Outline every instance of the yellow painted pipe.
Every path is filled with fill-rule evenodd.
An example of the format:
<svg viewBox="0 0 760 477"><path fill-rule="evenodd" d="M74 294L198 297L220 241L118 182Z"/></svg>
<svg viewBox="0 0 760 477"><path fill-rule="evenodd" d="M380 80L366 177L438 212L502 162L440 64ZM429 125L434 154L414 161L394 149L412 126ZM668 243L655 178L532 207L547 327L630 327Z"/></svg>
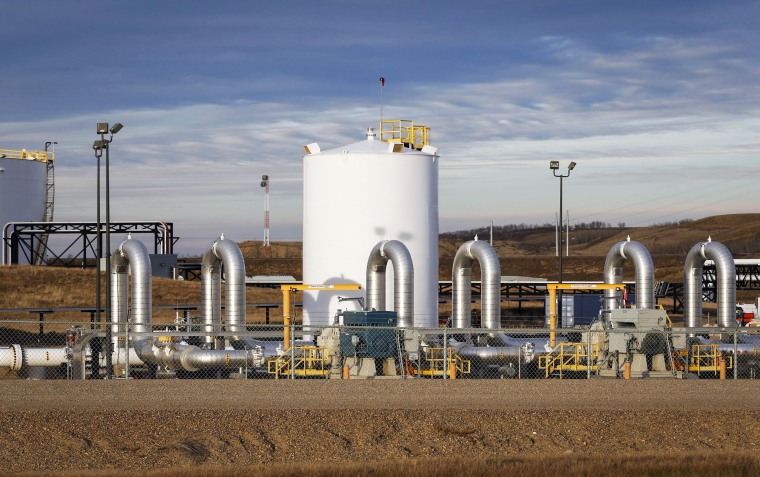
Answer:
<svg viewBox="0 0 760 477"><path fill-rule="evenodd" d="M288 351L290 347L290 290L284 287L282 288L283 302L283 317L284 335L283 350Z"/></svg>
<svg viewBox="0 0 760 477"><path fill-rule="evenodd" d="M448 369L449 379L451 380L455 380L456 378L456 367L455 363L449 363Z"/></svg>
<svg viewBox="0 0 760 477"><path fill-rule="evenodd" d="M343 366L342 374L342 378L345 380L348 380L350 376L349 370L349 366L345 365L346 366Z"/></svg>
<svg viewBox="0 0 760 477"><path fill-rule="evenodd" d="M556 288L550 287L549 290L550 312L550 345L553 349L556 345L556 314L557 310L556 301Z"/></svg>
<svg viewBox="0 0 760 477"><path fill-rule="evenodd" d="M626 380L630 380L631 378L631 365L630 361L626 360L624 363L624 379Z"/></svg>

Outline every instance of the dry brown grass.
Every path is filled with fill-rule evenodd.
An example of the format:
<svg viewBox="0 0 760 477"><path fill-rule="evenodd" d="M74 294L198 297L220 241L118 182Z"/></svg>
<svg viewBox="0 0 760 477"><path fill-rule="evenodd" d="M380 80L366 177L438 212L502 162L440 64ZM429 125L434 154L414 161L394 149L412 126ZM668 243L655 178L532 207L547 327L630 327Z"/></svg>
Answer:
<svg viewBox="0 0 760 477"><path fill-rule="evenodd" d="M376 462L360 462L348 464L272 464L244 467L189 467L147 471L140 474L149 477L210 477L255 475L259 477L292 476L314 476L351 477L359 475L369 475L380 477L403 475L407 477L435 477L445 475L472 477L515 475L523 477L544 477L548 475L561 475L567 477L586 477L603 475L655 477L691 477L696 475L734 477L747 477L760 475L760 458L747 452L738 453L662 453L640 454L624 453L604 457L578 456L573 454L523 457L517 456L493 458L446 457L434 459L411 459ZM98 471L52 474L62 476L85 475L99 475L115 477L134 474L134 472Z"/></svg>
<svg viewBox="0 0 760 477"><path fill-rule="evenodd" d="M21 308L68 308L95 307L96 273L93 269L80 269L49 267L15 266L0 267L0 308L6 309ZM201 300L200 281L186 281L161 278L154 278L152 282L153 306L199 305ZM249 303L280 303L282 299L280 290L248 287L246 298ZM76 311L66 312L59 311L45 317L48 321L84 321L89 319L89 315ZM157 323L174 321L175 310L158 309L153 313ZM0 319L26 320L36 319L36 315L25 312L19 313L2 313ZM250 308L248 318L249 323L265 322L265 310ZM104 272L101 276L101 303L105 304L105 276ZM279 314L274 309L271 316L276 320Z"/></svg>
<svg viewBox="0 0 760 477"><path fill-rule="evenodd" d="M710 235L731 249L732 245L749 253L745 254L735 253L736 258L760 255L760 213L711 217L678 226L646 227L620 230L601 239L572 247L572 256L564 259L564 279L569 280L602 280L605 257L612 245L630 234L634 240L642 242L652 252L657 280L683 282L683 269L686 253L693 245ZM0 268L0 308L36 308L93 307L95 303L95 270L48 267L9 266ZM496 241L495 247L500 256L503 275L511 275L546 278L553 281L557 278L558 260L553 254L553 247L536 253L536 244L547 242L553 244L553 232L539 231L533 232L527 231L524 243ZM248 242L239 244L246 259L246 270L249 275L290 275L302 279L302 244L298 242L276 242L271 245L271 259L264 256L260 242ZM200 281L178 281L156 278L153 281L153 305L158 306L200 304ZM440 268L438 277L442 280L450 280L453 258L462 241L442 238L439 244ZM247 292L248 303L281 303L280 290L249 288ZM83 321L90 317L76 311L67 313L59 312L49 318L59 321ZM171 310L156 310L156 323L172 321L176 314ZM265 311L250 308L248 318L249 323L264 322ZM27 313L5 314L0 319L28 320L37 318ZM740 301L753 300L757 293L740 291L736 294ZM633 280L635 271L632 266L624 267L624 279ZM474 279L479 279L479 265L474 266ZM104 303L106 294L103 290L101 297ZM667 301L662 304L669 306L673 302ZM280 316L278 312L273 312L272 317Z"/></svg>

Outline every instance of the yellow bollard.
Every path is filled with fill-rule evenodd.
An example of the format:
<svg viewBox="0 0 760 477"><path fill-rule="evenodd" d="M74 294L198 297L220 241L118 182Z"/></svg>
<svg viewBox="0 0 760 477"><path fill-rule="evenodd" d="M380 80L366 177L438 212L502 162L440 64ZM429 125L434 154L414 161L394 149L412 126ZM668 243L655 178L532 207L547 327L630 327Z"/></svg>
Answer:
<svg viewBox="0 0 760 477"><path fill-rule="evenodd" d="M349 370L349 366L343 366L342 379L347 380L349 379L350 375Z"/></svg>
<svg viewBox="0 0 760 477"><path fill-rule="evenodd" d="M719 372L719 376L720 380L726 380L726 363L725 359L721 356L718 360Z"/></svg>
<svg viewBox="0 0 760 477"><path fill-rule="evenodd" d="M456 367L455 363L449 363L448 370L448 376L450 380L455 380L456 378Z"/></svg>
<svg viewBox="0 0 760 477"><path fill-rule="evenodd" d="M631 362L626 360L624 364L624 379L626 380L630 380L631 376Z"/></svg>

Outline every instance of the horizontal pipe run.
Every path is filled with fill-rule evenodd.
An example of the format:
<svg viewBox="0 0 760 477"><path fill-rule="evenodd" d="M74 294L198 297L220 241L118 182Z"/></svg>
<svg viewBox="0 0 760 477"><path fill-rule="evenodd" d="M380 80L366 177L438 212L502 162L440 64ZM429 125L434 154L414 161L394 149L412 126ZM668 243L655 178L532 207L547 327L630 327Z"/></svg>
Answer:
<svg viewBox="0 0 760 477"><path fill-rule="evenodd" d="M157 344L151 340L143 340L134 343L137 354L143 362L163 367L173 370L197 371L202 369L252 367L263 366L264 362L262 352L256 349L238 350L205 350L192 345L172 343L162 344Z"/></svg>

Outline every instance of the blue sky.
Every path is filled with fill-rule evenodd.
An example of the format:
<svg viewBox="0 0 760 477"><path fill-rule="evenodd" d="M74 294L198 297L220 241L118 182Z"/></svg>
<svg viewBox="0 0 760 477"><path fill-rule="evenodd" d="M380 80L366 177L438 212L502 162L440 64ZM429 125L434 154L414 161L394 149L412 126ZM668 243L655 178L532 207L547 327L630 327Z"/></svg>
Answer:
<svg viewBox="0 0 760 477"><path fill-rule="evenodd" d="M222 232L236 240L262 239L264 198L259 176L271 175L271 240L301 239L303 145L317 141L325 150L363 140L365 127L377 127L380 115L379 77L385 77L383 117L410 119L430 127L440 155L440 219L442 232L496 224L553 222L558 206L558 182L547 167L550 160L579 163L564 185L564 201L573 222L599 220L633 226L720 214L757 211L760 170L760 5L755 1L710 2L620 1L428 1L406 2L298 1L263 2L5 0L0 7L3 74L0 80L0 148L42 149L45 141L56 140L56 220L94 220L95 162L91 147L97 122L124 123L111 149L112 220L164 220L174 222L180 251L198 251Z"/></svg>

